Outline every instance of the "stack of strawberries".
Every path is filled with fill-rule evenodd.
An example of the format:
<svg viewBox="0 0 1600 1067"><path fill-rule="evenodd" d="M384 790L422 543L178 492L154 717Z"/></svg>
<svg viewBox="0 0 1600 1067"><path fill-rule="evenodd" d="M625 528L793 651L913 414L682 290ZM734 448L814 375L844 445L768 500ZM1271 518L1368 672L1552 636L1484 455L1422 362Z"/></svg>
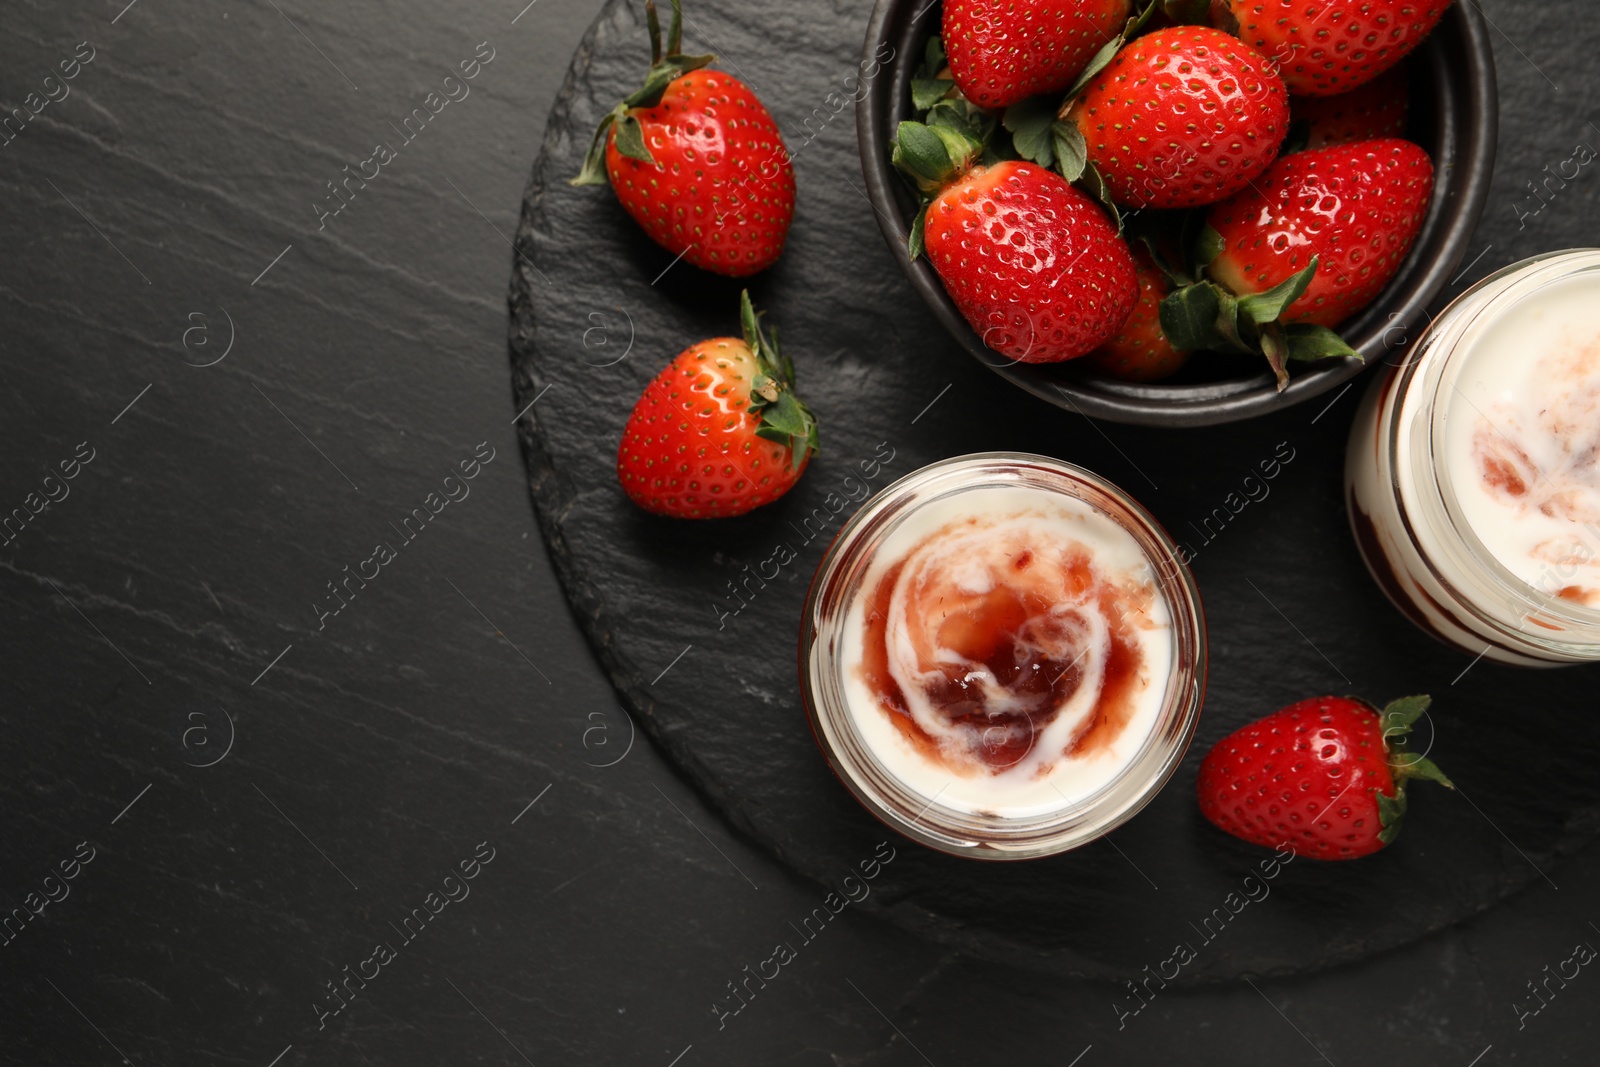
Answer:
<svg viewBox="0 0 1600 1067"><path fill-rule="evenodd" d="M1420 228L1432 192L1433 166L1421 148L1405 140L1406 80L1400 61L1436 26L1445 0L1377 0L1348 6L1298 0L1153 0L1136 12L1131 0L946 0L941 37L932 39L912 92L921 120L900 124L894 160L925 195L910 251L927 255L956 305L990 348L1019 362L1052 363L1088 356L1103 373L1139 381L1166 377L1198 350L1260 352L1285 388L1290 362L1357 356L1331 328L1372 301L1399 267Z"/></svg>

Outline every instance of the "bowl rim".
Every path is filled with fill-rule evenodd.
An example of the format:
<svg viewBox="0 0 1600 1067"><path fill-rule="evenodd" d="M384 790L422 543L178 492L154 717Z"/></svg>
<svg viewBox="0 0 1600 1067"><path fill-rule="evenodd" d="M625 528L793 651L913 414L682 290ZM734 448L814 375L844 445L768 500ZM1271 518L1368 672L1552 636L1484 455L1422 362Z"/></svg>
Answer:
<svg viewBox="0 0 1600 1067"><path fill-rule="evenodd" d="M925 256L911 262L906 250L909 225L901 191L906 188L890 161L892 121L908 113L906 91L916 50L904 46L909 41L919 45L929 35L919 23L941 6L940 0L878 0L867 25L862 62L882 67L856 100L858 147L867 194L889 250L914 288L946 330L974 359L1021 389L1064 410L1109 421L1150 426L1203 426L1234 422L1290 407L1351 381L1367 367L1395 355L1425 323L1430 305L1456 281L1455 272L1470 245L1489 192L1497 147L1498 115L1496 76L1487 22L1473 3L1451 3L1434 32L1408 58L1414 77L1425 76L1442 118L1430 144L1423 144L1435 164L1435 190L1419 236L1383 294L1339 331L1366 360L1327 361L1295 374L1284 392L1276 392L1271 374L1183 385L1145 384L1096 379L1090 389L1052 365L1009 364L987 347L960 315ZM878 58L885 45L895 48L889 59ZM925 25L939 26L937 15Z"/></svg>

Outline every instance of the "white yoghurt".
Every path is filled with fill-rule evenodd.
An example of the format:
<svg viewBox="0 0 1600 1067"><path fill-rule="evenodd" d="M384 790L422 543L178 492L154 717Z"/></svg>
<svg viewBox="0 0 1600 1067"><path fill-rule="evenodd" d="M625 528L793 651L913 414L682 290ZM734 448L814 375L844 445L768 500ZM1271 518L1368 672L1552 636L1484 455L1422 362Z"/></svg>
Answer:
<svg viewBox="0 0 1600 1067"><path fill-rule="evenodd" d="M983 487L933 499L906 515L878 546L859 592L845 614L840 648L844 692L856 729L871 752L890 774L930 802L972 813L1021 818L1068 810L1093 797L1135 759L1156 725L1176 663L1171 617L1154 569L1135 538L1112 518L1074 498L1034 487ZM1065 663L1079 678L1054 705L1051 690L1009 688L983 663L950 646L977 639L968 606L987 604L998 588L1002 600L1013 590L1048 606L1002 637L1020 670ZM886 661L922 740L914 741L866 678L867 616L884 576L903 562L888 603ZM954 722L927 693L954 677L990 714L1009 714L1011 727L986 726L982 714L970 722ZM1104 697L1115 648L1136 649L1137 671L1120 675L1122 726L1107 725ZM979 759L981 747L1018 739L1017 729L1027 729L1033 743L1005 767ZM1105 604L1119 605L1108 618Z"/></svg>
<svg viewBox="0 0 1600 1067"><path fill-rule="evenodd" d="M1544 593L1600 609L1600 280L1587 275L1552 282L1527 295L1482 329L1456 357L1460 367L1445 414L1444 438L1450 481L1467 524L1491 555L1516 577Z"/></svg>

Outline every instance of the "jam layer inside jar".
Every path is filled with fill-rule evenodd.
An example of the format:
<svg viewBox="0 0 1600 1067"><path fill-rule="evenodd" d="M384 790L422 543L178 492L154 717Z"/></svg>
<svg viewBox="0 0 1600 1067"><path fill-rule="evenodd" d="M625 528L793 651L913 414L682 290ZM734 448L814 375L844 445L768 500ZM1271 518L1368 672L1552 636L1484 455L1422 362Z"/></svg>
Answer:
<svg viewBox="0 0 1600 1067"><path fill-rule="evenodd" d="M1113 744L1134 714L1136 696L1148 684L1142 631L1157 627L1150 608L1159 597L1147 565L1132 571L1107 567L1102 555L1046 516L968 518L934 531L883 572L867 593L862 678L897 728L924 757L960 775L1000 774L1025 763L1041 775L1059 758L1091 755Z"/></svg>

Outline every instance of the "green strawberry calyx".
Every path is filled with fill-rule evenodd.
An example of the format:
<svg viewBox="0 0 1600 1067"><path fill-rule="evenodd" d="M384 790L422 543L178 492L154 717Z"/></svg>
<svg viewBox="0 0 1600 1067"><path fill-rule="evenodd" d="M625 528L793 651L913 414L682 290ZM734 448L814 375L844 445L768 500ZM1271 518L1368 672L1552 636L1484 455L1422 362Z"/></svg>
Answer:
<svg viewBox="0 0 1600 1067"><path fill-rule="evenodd" d="M1271 288L1258 293L1238 294L1212 280L1203 277L1172 290L1160 303L1159 313L1162 329L1171 343L1178 349L1234 351L1264 355L1273 372L1279 393L1289 385L1288 363L1337 358L1364 358L1331 329L1317 324L1282 321L1283 313L1306 291L1318 269L1319 259L1314 255L1307 266ZM1222 239L1213 228L1202 227L1193 246L1197 277L1222 251Z"/></svg>
<svg viewBox="0 0 1600 1067"><path fill-rule="evenodd" d="M892 161L915 185L922 197L922 203L913 222L908 241L910 258L915 259L922 253L925 219L928 206L942 190L965 175L983 157L984 143L974 131L954 123L931 121L927 123L908 120L901 122L896 132Z"/></svg>
<svg viewBox="0 0 1600 1067"><path fill-rule="evenodd" d="M1150 0L1137 5L1141 9L1094 54L1063 94L1033 97L1008 106L1000 122L1011 135L1014 148L1020 157L1049 169L1054 169L1070 182L1083 181L1088 191L1104 205L1121 230L1121 215L1098 171L1088 160L1087 142L1070 113L1074 101L1113 60L1130 39L1137 35L1161 5L1160 0Z"/></svg>
<svg viewBox="0 0 1600 1067"><path fill-rule="evenodd" d="M1413 779L1433 781L1453 789L1455 784L1432 761L1405 748L1406 739L1418 719L1425 714L1432 700L1424 694L1397 698L1377 713L1386 757L1394 782L1394 793L1391 797L1378 790L1375 795L1382 827L1377 839L1387 845L1398 835L1407 806L1406 783Z"/></svg>
<svg viewBox="0 0 1600 1067"><path fill-rule="evenodd" d="M792 470L798 470L818 447L818 426L815 418L794 390L794 363L779 349L776 327L762 330L761 314L756 312L747 289L741 294L740 313L743 336L758 367L752 383L748 410L760 419L756 434L764 439L787 446L790 450Z"/></svg>
<svg viewBox="0 0 1600 1067"><path fill-rule="evenodd" d="M581 172L568 183L577 186L606 183L605 152L608 134L613 137L618 150L622 155L647 163L657 163L645 143L641 126L632 109L654 107L659 103L668 86L679 77L707 66L717 58L713 55L682 55L682 23L681 0L671 0L672 15L665 52L663 53L660 23L654 0L646 0L645 8L652 53L651 66L642 87L626 97L602 119L588 149Z"/></svg>

